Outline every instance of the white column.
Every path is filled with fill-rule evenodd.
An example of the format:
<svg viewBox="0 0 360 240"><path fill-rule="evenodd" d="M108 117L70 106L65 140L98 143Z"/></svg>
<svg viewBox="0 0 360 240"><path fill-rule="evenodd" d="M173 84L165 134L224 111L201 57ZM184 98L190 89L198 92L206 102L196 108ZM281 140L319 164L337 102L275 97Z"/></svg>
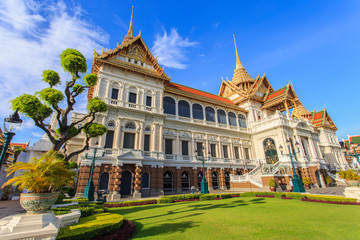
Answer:
<svg viewBox="0 0 360 240"><path fill-rule="evenodd" d="M229 149L230 147L229 152L229 158L231 159L235 159L234 150L232 139L230 139L230 142Z"/></svg>
<svg viewBox="0 0 360 240"><path fill-rule="evenodd" d="M191 156L195 156L195 135L193 131L191 134L192 139L191 137L191 149L190 147L191 151L191 155L190 153ZM196 160L194 159L193 159L194 161Z"/></svg>
<svg viewBox="0 0 360 240"><path fill-rule="evenodd" d="M105 96L106 98L110 98L111 96L110 97L111 91L111 85L112 81L108 79L107 86L106 95Z"/></svg>
<svg viewBox="0 0 360 240"><path fill-rule="evenodd" d="M119 118L118 118L116 123L115 136L116 136L115 143L115 148L120 148L121 140L121 121L123 121Z"/></svg>
<svg viewBox="0 0 360 240"><path fill-rule="evenodd" d="M175 153L177 156L178 159L180 155L182 155L181 151L180 150L180 143L179 136L179 132L177 129L176 134L175 149Z"/></svg>
<svg viewBox="0 0 360 240"><path fill-rule="evenodd" d="M99 141L100 147L104 147L105 146L106 134L106 133L101 136ZM106 117L104 114L102 117L102 125L106 126Z"/></svg>
<svg viewBox="0 0 360 240"><path fill-rule="evenodd" d="M156 151L158 150L154 147L156 146L155 144L156 140L157 126L158 125L154 124L150 127L152 128L151 134L150 149L151 152Z"/></svg>
<svg viewBox="0 0 360 240"><path fill-rule="evenodd" d="M163 137L163 125L159 125L159 152L164 152L163 143L164 142Z"/></svg>
<svg viewBox="0 0 360 240"><path fill-rule="evenodd" d="M161 109L162 107L163 109L163 92L158 92L159 94L159 106L156 106Z"/></svg>
<svg viewBox="0 0 360 240"><path fill-rule="evenodd" d="M141 122L140 125L140 130L138 134L139 134L139 138L137 139L139 139L137 149L143 150L144 148L143 149L144 143L144 122Z"/></svg>
<svg viewBox="0 0 360 240"><path fill-rule="evenodd" d="M119 84L119 99L123 101L124 89L124 84L120 83Z"/></svg>

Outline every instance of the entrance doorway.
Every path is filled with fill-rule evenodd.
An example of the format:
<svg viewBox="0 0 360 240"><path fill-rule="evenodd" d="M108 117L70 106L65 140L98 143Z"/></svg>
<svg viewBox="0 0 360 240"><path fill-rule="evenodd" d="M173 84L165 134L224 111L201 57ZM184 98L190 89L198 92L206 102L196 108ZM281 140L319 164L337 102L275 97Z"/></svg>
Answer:
<svg viewBox="0 0 360 240"><path fill-rule="evenodd" d="M230 176L229 172L225 172L225 184L227 189L230 189Z"/></svg>
<svg viewBox="0 0 360 240"><path fill-rule="evenodd" d="M132 175L129 171L125 171L122 173L120 189L120 194L123 195L131 195L132 185Z"/></svg>

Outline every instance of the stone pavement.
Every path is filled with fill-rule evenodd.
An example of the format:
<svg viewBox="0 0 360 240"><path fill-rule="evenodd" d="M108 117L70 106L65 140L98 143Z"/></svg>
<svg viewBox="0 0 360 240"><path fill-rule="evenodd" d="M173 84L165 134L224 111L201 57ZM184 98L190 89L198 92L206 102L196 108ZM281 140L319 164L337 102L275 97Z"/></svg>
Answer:
<svg viewBox="0 0 360 240"><path fill-rule="evenodd" d="M19 200L9 200L5 201L0 201L0 219L1 219L7 216L14 214L20 213L24 213L25 211L21 206L19 202Z"/></svg>
<svg viewBox="0 0 360 240"><path fill-rule="evenodd" d="M344 190L346 186L335 186L337 187L320 188L312 188L305 191L308 192L312 194L332 195L337 196L344 196Z"/></svg>

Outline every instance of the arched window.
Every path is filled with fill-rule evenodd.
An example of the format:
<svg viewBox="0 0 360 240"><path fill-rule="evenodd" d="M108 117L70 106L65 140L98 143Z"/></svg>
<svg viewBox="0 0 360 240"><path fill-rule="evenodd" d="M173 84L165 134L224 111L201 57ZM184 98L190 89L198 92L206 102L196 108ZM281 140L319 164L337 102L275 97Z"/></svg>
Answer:
<svg viewBox="0 0 360 240"><path fill-rule="evenodd" d="M142 189L149 189L150 187L150 177L148 173L144 173L142 176Z"/></svg>
<svg viewBox="0 0 360 240"><path fill-rule="evenodd" d="M203 120L204 118L203 113L203 109L201 105L197 104L193 104L192 106L193 118L196 119Z"/></svg>
<svg viewBox="0 0 360 240"><path fill-rule="evenodd" d="M175 115L175 100L173 98L169 97L164 97L163 102L164 113L168 114Z"/></svg>
<svg viewBox="0 0 360 240"><path fill-rule="evenodd" d="M279 160L276 148L275 142L273 139L269 138L268 138L263 141L264 149L266 159L266 163L269 164L274 164Z"/></svg>
<svg viewBox="0 0 360 240"><path fill-rule="evenodd" d="M218 123L223 124L227 124L226 117L226 115L224 111L220 109L218 109L217 112L218 119Z"/></svg>
<svg viewBox="0 0 360 240"><path fill-rule="evenodd" d="M189 103L183 100L182 100L178 102L178 106L179 116L186 117L190 118L190 107Z"/></svg>
<svg viewBox="0 0 360 240"><path fill-rule="evenodd" d="M198 188L201 189L201 184L203 176L203 173L201 172L199 172L197 176L198 180Z"/></svg>
<svg viewBox="0 0 360 240"><path fill-rule="evenodd" d="M216 172L213 172L212 175L212 182L213 188L214 190L219 188L218 181L218 176Z"/></svg>
<svg viewBox="0 0 360 240"><path fill-rule="evenodd" d="M163 191L166 192L172 192L173 190L173 174L169 171L165 172L165 173L163 177Z"/></svg>
<svg viewBox="0 0 360 240"><path fill-rule="evenodd" d="M244 115L240 114L238 115L239 123L239 127L244 128L246 128L246 119Z"/></svg>
<svg viewBox="0 0 360 240"><path fill-rule="evenodd" d="M181 177L182 191L189 191L190 189L190 177L188 172L183 172Z"/></svg>
<svg viewBox="0 0 360 240"><path fill-rule="evenodd" d="M233 112L229 112L228 115L229 124L232 126L237 126L236 116Z"/></svg>
<svg viewBox="0 0 360 240"><path fill-rule="evenodd" d="M99 184L99 188L97 189L102 190L108 190L109 180L109 174L105 172L101 174Z"/></svg>
<svg viewBox="0 0 360 240"><path fill-rule="evenodd" d="M225 172L225 184L227 189L230 189L230 173L229 172Z"/></svg>
<svg viewBox="0 0 360 240"><path fill-rule="evenodd" d="M205 110L206 117L206 121L213 122L215 122L215 112L213 108L211 107L206 107Z"/></svg>
<svg viewBox="0 0 360 240"><path fill-rule="evenodd" d="M125 127L127 129L135 129L136 127L134 123L130 122L126 124Z"/></svg>

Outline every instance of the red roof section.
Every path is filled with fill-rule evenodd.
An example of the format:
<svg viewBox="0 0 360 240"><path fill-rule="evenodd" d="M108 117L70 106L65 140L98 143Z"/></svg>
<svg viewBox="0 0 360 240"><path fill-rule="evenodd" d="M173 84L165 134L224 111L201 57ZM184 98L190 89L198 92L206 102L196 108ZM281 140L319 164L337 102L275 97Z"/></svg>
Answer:
<svg viewBox="0 0 360 240"><path fill-rule="evenodd" d="M198 95L205 97L211 98L215 100L221 101L226 103L231 104L233 105L234 103L230 100L226 98L221 97L217 95L212 94L195 89L181 85L175 83L169 82L167 83L167 87L169 87L183 91Z"/></svg>
<svg viewBox="0 0 360 240"><path fill-rule="evenodd" d="M15 146L16 147L21 147L25 149L27 147L27 143L10 143L10 146L11 148Z"/></svg>
<svg viewBox="0 0 360 240"><path fill-rule="evenodd" d="M280 95L284 93L286 90L286 88L282 88L284 89L281 89L277 91L272 93L268 96L266 100L268 100L275 97Z"/></svg>
<svg viewBox="0 0 360 240"><path fill-rule="evenodd" d="M317 113L314 115L314 120L319 119L323 117L323 112L322 111Z"/></svg>

